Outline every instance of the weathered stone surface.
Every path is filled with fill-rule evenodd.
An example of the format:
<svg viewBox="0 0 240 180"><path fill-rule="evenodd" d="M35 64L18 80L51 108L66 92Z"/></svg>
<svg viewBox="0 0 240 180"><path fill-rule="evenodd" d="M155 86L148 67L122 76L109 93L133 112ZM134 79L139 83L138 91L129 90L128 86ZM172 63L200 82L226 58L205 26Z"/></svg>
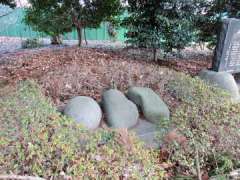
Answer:
<svg viewBox="0 0 240 180"><path fill-rule="evenodd" d="M146 147L155 148L159 148L160 144L158 139L157 138L158 133L157 126L154 124L142 119L140 119L138 124L137 125L137 126L130 130L135 133L136 133L136 135L139 139L143 141Z"/></svg>
<svg viewBox="0 0 240 180"><path fill-rule="evenodd" d="M162 120L168 120L170 117L170 112L167 106L163 101L154 91L149 88L137 87L132 87L128 90L127 94L128 98L140 107L146 119L151 122L158 124Z"/></svg>
<svg viewBox="0 0 240 180"><path fill-rule="evenodd" d="M89 97L81 96L77 96L79 97L75 97L69 101L64 110L64 114L72 118L77 122L81 124L85 127L89 129L95 129L99 126L102 116L102 112L100 107L96 101Z"/></svg>
<svg viewBox="0 0 240 180"><path fill-rule="evenodd" d="M221 31L219 35L218 36L218 41L215 53L213 64L213 70L216 71L223 72L221 71L229 72L233 73L240 72L240 20L233 18L229 18L224 20L223 21Z"/></svg>
<svg viewBox="0 0 240 180"><path fill-rule="evenodd" d="M110 89L112 90L105 91L103 95L102 103L104 111L106 115L107 124L111 127L116 128L129 128L135 126L137 123L139 115L138 110L135 104L128 100L123 93L117 90L113 89Z"/></svg>
<svg viewBox="0 0 240 180"><path fill-rule="evenodd" d="M225 72L218 72L207 70L202 70L199 75L200 78L211 84L223 89L229 93L234 101L239 101L240 99L239 89L237 84L232 74Z"/></svg>

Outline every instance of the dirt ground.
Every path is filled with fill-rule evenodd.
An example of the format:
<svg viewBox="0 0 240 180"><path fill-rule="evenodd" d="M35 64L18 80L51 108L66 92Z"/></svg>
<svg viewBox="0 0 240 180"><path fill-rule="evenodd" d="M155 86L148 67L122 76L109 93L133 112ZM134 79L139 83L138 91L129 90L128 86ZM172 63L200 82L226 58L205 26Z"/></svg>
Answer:
<svg viewBox="0 0 240 180"><path fill-rule="evenodd" d="M33 50L9 54L0 58L3 63L0 63L0 84L15 83L21 80L30 79L36 80L41 86L45 94L52 99L57 106L62 106L71 97L79 95L90 96L100 102L102 92L106 89L112 86L113 82L120 90L124 91L130 86L140 86L149 87L155 90L167 103L170 107L174 107L176 102L168 94L165 90L164 87L170 79L174 78L176 71L187 73L194 76L202 69L210 67L211 63L211 56L201 56L203 57L198 59L178 60L174 59L168 60L160 60L157 62L146 61L145 57L137 56L128 53L130 50L122 49L118 51L113 51L98 49L71 47L67 47L69 48Z"/></svg>
<svg viewBox="0 0 240 180"><path fill-rule="evenodd" d="M0 36L0 57L7 54L7 55L10 53L25 52L30 50L28 49L22 49L22 44L27 38L14 37L10 37ZM101 40L88 40L86 45L85 40L82 44L83 47L90 48L103 48L107 49L118 48L122 48L125 46L123 42L119 41ZM49 49L63 48L67 46L74 46L78 44L78 40L63 40L63 44L58 46L54 45L51 45L51 42L49 38L39 38L39 42L41 43L42 47L34 50L45 49Z"/></svg>

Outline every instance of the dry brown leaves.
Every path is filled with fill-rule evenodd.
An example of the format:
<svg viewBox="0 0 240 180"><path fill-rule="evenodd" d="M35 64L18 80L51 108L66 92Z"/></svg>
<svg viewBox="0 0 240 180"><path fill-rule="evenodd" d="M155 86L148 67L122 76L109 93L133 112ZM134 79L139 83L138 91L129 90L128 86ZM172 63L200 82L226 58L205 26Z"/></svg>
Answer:
<svg viewBox="0 0 240 180"><path fill-rule="evenodd" d="M187 138L181 134L179 133L177 129L175 129L167 133L165 137L164 138L165 143L170 144L174 143L172 142L177 142L179 145L184 146L187 142Z"/></svg>
<svg viewBox="0 0 240 180"><path fill-rule="evenodd" d="M160 63L147 62L140 60L132 60L131 58L124 56L119 52L108 52L95 49L81 49L76 47L56 49L47 49L39 51L30 51L22 53L12 54L4 59L9 62L1 65L0 66L0 79L10 83L14 83L20 80L33 79L39 82L47 96L51 97L55 103L60 106L67 100L72 97L78 95L90 96L99 101L101 98L102 91L110 87L111 82L114 81L117 86L120 90L125 91L130 85L149 87L155 90L158 94L162 96L167 103L172 107L176 106L176 102L174 100L164 89L164 85L173 78L175 71L160 66L163 65L177 70L195 72L199 71L199 68L207 65L205 60L201 66L197 63L194 65L188 65L192 63L182 63L185 61L173 62L175 61Z"/></svg>
<svg viewBox="0 0 240 180"><path fill-rule="evenodd" d="M189 60L180 60L163 61L159 61L159 65L161 66L165 66L173 69L177 71L178 71L190 74L196 76L202 69L211 68L212 61L212 57L210 56L208 57L203 57L203 60L193 60L195 59Z"/></svg>
<svg viewBox="0 0 240 180"><path fill-rule="evenodd" d="M120 144L125 147L125 148L127 151L131 151L132 149L133 144L133 140L132 139L130 135L129 137L128 129L124 128L120 129L117 130L118 136L118 140L119 144Z"/></svg>
<svg viewBox="0 0 240 180"><path fill-rule="evenodd" d="M210 68L212 64L212 58L213 58L211 53L205 53L205 54L200 51L196 49L192 48L191 51L192 51L192 55L194 54L194 56L187 56L185 60L185 58L175 57L170 57L163 59L158 59L157 65L168 67L171 69L193 75L197 75L201 70L206 68ZM126 48L121 50L116 50L115 52L131 59L150 61L153 59L152 54L152 50L141 49L137 48L132 49L130 48Z"/></svg>

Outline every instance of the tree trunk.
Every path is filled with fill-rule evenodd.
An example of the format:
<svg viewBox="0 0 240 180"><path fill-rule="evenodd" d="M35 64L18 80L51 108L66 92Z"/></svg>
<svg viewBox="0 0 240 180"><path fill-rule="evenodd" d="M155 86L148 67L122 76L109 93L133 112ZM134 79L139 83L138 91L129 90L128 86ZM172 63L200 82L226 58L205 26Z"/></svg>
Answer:
<svg viewBox="0 0 240 180"><path fill-rule="evenodd" d="M199 44L201 50L204 50L204 42L202 41L200 41Z"/></svg>
<svg viewBox="0 0 240 180"><path fill-rule="evenodd" d="M56 45L62 44L62 40L60 35L55 35L57 36L52 36L51 39L51 44Z"/></svg>
<svg viewBox="0 0 240 180"><path fill-rule="evenodd" d="M78 43L78 46L81 47L82 45L82 28L81 27L77 27Z"/></svg>
<svg viewBox="0 0 240 180"><path fill-rule="evenodd" d="M156 63L157 59L157 48L154 48L153 51L153 59Z"/></svg>
<svg viewBox="0 0 240 180"><path fill-rule="evenodd" d="M86 45L88 45L88 43L86 35L86 28L84 28L84 36Z"/></svg>

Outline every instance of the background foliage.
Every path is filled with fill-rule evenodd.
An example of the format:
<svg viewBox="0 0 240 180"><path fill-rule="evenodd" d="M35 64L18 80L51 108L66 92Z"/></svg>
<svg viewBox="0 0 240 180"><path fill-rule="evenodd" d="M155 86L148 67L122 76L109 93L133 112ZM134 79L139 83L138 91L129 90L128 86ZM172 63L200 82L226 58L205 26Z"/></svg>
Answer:
<svg viewBox="0 0 240 180"><path fill-rule="evenodd" d="M217 39L217 35L221 29L221 23L222 19L227 18L239 18L240 9L240 5L239 1L235 0L214 0L208 1L204 0L199 3L197 8L199 13L201 13L196 20L196 24L199 34L198 33L199 41L208 42L210 47L214 47L216 45Z"/></svg>
<svg viewBox="0 0 240 180"><path fill-rule="evenodd" d="M52 36L58 36L72 30L72 28L76 28L78 34L79 46L81 46L82 40L82 30L86 28L98 28L103 21L107 21L116 22L121 12L121 5L120 0L93 0L95 1L87 0L80 1L78 0L49 0L45 1L37 0L30 0L31 7L26 12L25 22L32 27L38 31L43 32Z"/></svg>
<svg viewBox="0 0 240 180"><path fill-rule="evenodd" d="M72 30L72 26L70 17L68 16L69 12L67 12L65 8L60 5L57 0L53 1L49 0L50 1L28 0L31 5L31 7L27 8L25 13L24 22L29 25L36 31L43 32L52 37L56 38L60 38L60 34L61 35ZM61 43L61 39L58 39L56 43Z"/></svg>
<svg viewBox="0 0 240 180"><path fill-rule="evenodd" d="M7 5L11 7L12 8L14 8L16 6L15 1L16 0L0 0L0 4Z"/></svg>
<svg viewBox="0 0 240 180"><path fill-rule="evenodd" d="M141 1L129 0L128 12L129 16L124 20L123 24L128 30L127 36L128 40L127 42L137 47L158 48L165 52L171 52L174 50L181 50L193 42L207 42L210 48L216 46L217 35L221 29L221 22L223 18L231 17L238 18L240 17L240 3L235 0L184 0L186 1L178 0L171 0L157 1L153 0L147 1Z"/></svg>
<svg viewBox="0 0 240 180"><path fill-rule="evenodd" d="M129 31L127 35L128 39L128 43L132 44L138 47L143 47L156 49L159 48L166 52L170 52L174 49L180 50L190 43L193 39L193 28L194 12L195 10L193 1L184 1L178 0L168 1L170 0L162 1L158 1L152 0L146 1L142 1L128 0L129 5L128 8L129 17L126 18L123 23L128 29Z"/></svg>

